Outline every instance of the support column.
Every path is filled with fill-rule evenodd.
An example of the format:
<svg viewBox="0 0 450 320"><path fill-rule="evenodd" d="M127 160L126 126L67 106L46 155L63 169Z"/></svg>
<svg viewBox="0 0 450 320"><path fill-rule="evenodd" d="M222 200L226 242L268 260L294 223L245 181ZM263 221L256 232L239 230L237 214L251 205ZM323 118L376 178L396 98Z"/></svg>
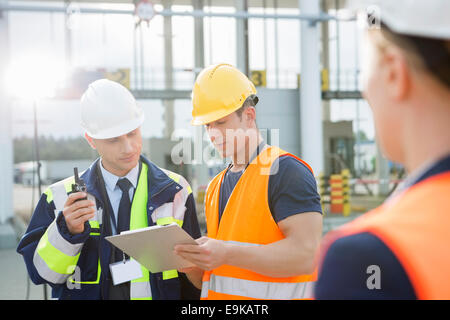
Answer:
<svg viewBox="0 0 450 320"><path fill-rule="evenodd" d="M322 43L321 58L322 68L329 71L329 24L327 19L320 24L321 32L321 45ZM322 105L323 121L331 121L330 102L329 100L323 100ZM322 0L322 9L324 12L328 12L328 0Z"/></svg>
<svg viewBox="0 0 450 320"><path fill-rule="evenodd" d="M194 65L194 69L196 70L195 75L197 76L199 70L205 68L204 41L204 28L203 17L195 17L194 20L194 60L195 58ZM204 11L204 0L192 0L193 9L195 10Z"/></svg>
<svg viewBox="0 0 450 320"><path fill-rule="evenodd" d="M173 50L172 39L173 35L172 28L172 16L164 16L164 20L163 24L164 30L164 39L165 65L164 69L165 73L165 89L170 90L174 89L173 78ZM163 101L164 107L165 108L164 113L165 128L164 129L164 137L170 139L171 135L174 130L174 99L168 99ZM164 10L171 10L172 1L168 0L169 1L164 1Z"/></svg>
<svg viewBox="0 0 450 320"><path fill-rule="evenodd" d="M65 17L65 36L64 40L65 44L65 62L66 66L70 69L73 67L72 48L72 28L73 28L77 27L76 23L80 23L76 20L78 18L76 17L72 17L69 15L78 14L77 12L71 12L71 3L69 0L65 0L64 2L66 10ZM71 23L70 19L73 19Z"/></svg>
<svg viewBox="0 0 450 320"><path fill-rule="evenodd" d="M382 196L387 196L389 193L389 179L390 181L389 166L388 161L383 155L378 143L377 144L376 167L377 178L379 182L377 195Z"/></svg>
<svg viewBox="0 0 450 320"><path fill-rule="evenodd" d="M322 119L322 105L320 79L319 25L302 19L301 24L301 75L300 98L300 118L301 152L301 157L310 164L314 171L315 176L324 171L324 167L323 124ZM300 13L317 16L320 15L319 0L299 0Z"/></svg>
<svg viewBox="0 0 450 320"><path fill-rule="evenodd" d="M2 154L0 158L0 224L4 223L14 215L13 208L13 154L12 131L12 115L11 100L7 98L7 94L2 78L0 84L0 144L2 147ZM7 11L0 11L0 75L4 75L9 62L9 46L8 23ZM7 1L0 0L2 4L7 5Z"/></svg>
<svg viewBox="0 0 450 320"><path fill-rule="evenodd" d="M276 79L275 84L276 88L279 89L280 87L280 77L279 56L279 51L278 30L278 20L276 17L274 20L274 49L275 79ZM273 0L274 12L277 16L278 12L278 0Z"/></svg>
<svg viewBox="0 0 450 320"><path fill-rule="evenodd" d="M245 74L249 77L249 57L248 50L249 52L248 43L248 19L236 19L236 60L237 68L241 70ZM246 12L248 11L248 0L235 0L235 6L237 11Z"/></svg>

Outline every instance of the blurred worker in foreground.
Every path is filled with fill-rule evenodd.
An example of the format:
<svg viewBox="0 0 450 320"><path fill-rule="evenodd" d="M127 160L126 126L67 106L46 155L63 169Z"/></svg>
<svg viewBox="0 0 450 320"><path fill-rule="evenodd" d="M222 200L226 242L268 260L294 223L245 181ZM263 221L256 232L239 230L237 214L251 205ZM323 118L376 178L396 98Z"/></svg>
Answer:
<svg viewBox="0 0 450 320"><path fill-rule="evenodd" d="M131 276L125 269L115 269L116 277L124 277L125 283L113 285L110 264L120 261L137 264L134 260L128 260L124 253L114 247L104 238L122 231L175 222L194 237L201 237L191 188L184 178L174 173L160 168L141 155L142 141L140 128L144 120L143 111L129 91L121 85L105 79L92 82L81 99L81 117L86 139L92 148L97 150L100 156L81 176L87 187L87 192L70 193L74 176L53 184L43 194L35 210L27 230L20 242L17 251L24 256L29 275L35 284L48 283L53 289L53 296L62 299L136 299L140 300L161 299L198 299L201 293L181 274L174 270L153 274L139 264L134 266L142 270L142 277Z"/></svg>
<svg viewBox="0 0 450 320"><path fill-rule="evenodd" d="M371 27L366 31L369 59L364 66L364 95L372 108L378 141L384 153L390 160L403 164L409 172L409 176L401 187L381 206L326 236L324 242L318 281L314 296L318 299L450 299L450 66L450 0L408 1L386 1L378 2L381 16L381 28Z"/></svg>
<svg viewBox="0 0 450 320"><path fill-rule="evenodd" d="M201 299L298 299L311 298L313 286L316 276L314 264L314 254L320 242L322 229L322 220L320 200L312 171L308 164L295 156L264 142L257 128L255 106L258 100L254 86L246 76L231 65L219 64L204 69L197 78L192 92L193 108L193 125L205 125L211 141L219 153L225 158L231 157L231 163L209 183L206 193L205 210L208 236L197 239L198 245L179 245L174 248L179 255L195 264L199 270L204 270ZM198 278L197 287L202 282Z"/></svg>

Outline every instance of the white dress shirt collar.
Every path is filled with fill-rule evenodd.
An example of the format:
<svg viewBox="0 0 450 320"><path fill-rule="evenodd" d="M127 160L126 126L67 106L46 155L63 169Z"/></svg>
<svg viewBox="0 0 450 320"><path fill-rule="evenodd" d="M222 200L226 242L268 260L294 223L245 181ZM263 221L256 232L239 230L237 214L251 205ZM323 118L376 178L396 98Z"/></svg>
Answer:
<svg viewBox="0 0 450 320"><path fill-rule="evenodd" d="M123 177L120 177L113 174L106 170L103 166L102 161L100 166L105 185L108 190L112 192L116 188L117 182L119 179L123 178L127 178L132 184L134 188L135 189L136 189L138 180L139 168L139 163L132 169Z"/></svg>

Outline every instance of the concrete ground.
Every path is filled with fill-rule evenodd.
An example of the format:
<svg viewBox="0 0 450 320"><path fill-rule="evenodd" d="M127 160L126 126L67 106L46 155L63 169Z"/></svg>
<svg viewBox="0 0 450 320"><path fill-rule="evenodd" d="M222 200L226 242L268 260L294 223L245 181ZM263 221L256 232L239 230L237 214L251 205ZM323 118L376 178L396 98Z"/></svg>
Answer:
<svg viewBox="0 0 450 320"><path fill-rule="evenodd" d="M37 286L28 280L28 276L22 256L16 253L15 249L4 249L0 251L0 266L1 264L0 281L1 285L0 290L0 300L25 300L27 297L27 288L29 288L28 299L35 300L42 300L44 296L43 293L43 285ZM49 296L50 294L50 288L48 287Z"/></svg>
<svg viewBox="0 0 450 320"><path fill-rule="evenodd" d="M325 206L326 213L323 220L323 235L330 231L346 223L351 221L365 213L379 206L385 199L384 197L364 196L352 196L350 200L351 204L352 211L350 215L344 217L343 215L339 214L333 214L328 212L327 206Z"/></svg>
<svg viewBox="0 0 450 320"><path fill-rule="evenodd" d="M20 217L24 222L28 223L31 217L32 212L37 204L40 196L36 190L33 191L33 188L19 184L15 184L13 192L13 203L15 215ZM46 190L47 186L42 186L42 193ZM33 197L33 192L34 194L34 200Z"/></svg>
<svg viewBox="0 0 450 320"><path fill-rule="evenodd" d="M26 230L26 225L19 216L15 216L14 218L9 220L7 223L0 225L0 284L0 300L23 300L27 299L34 300L41 300L44 298L43 287L42 285L34 285L29 279L23 257L16 252L17 245L19 240ZM50 289L47 285L48 295L50 297Z"/></svg>

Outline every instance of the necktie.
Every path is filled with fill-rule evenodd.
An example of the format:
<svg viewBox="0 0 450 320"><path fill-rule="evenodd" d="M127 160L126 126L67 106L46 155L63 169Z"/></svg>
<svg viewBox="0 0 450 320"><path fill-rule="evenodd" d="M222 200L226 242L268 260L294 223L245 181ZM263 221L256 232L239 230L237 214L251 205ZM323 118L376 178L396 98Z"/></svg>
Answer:
<svg viewBox="0 0 450 320"><path fill-rule="evenodd" d="M127 178L123 178L118 180L117 185L122 191L122 196L119 204L117 224L117 233L120 234L120 232L129 230L131 203L129 195L129 190L132 186L131 182ZM116 249L116 261L119 261L123 259L123 255L119 249Z"/></svg>

